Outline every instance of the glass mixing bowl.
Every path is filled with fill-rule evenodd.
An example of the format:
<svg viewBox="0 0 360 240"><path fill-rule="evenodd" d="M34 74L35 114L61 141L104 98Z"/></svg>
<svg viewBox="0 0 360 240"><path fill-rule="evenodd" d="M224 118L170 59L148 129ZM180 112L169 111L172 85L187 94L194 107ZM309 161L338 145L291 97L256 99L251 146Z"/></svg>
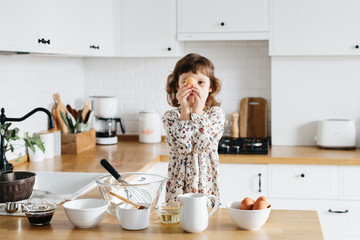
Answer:
<svg viewBox="0 0 360 240"><path fill-rule="evenodd" d="M131 201L137 203L144 203L150 205L152 209L158 203L160 196L162 190L166 184L168 180L168 178L160 175L148 173L140 172L125 172L120 174L129 184L122 184L110 175L99 177L96 181L103 198L110 202L108 208L108 212L113 215L115 215L115 209L118 205L126 203L123 201L109 193L111 192L115 193Z"/></svg>

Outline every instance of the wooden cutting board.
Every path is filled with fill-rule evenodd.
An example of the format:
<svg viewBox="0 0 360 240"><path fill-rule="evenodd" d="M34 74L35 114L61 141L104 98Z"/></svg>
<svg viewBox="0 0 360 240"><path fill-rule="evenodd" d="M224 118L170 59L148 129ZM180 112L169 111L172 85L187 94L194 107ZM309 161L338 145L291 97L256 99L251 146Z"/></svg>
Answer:
<svg viewBox="0 0 360 240"><path fill-rule="evenodd" d="M56 118L59 124L61 132L68 135L69 131L60 114L60 111L64 113L62 114L66 114L66 110L67 111L65 106L61 101L59 93L57 93L54 95L54 99L57 105L56 106Z"/></svg>
<svg viewBox="0 0 360 240"><path fill-rule="evenodd" d="M240 137L250 137L267 138L267 102L264 98L254 97L249 97L241 100L240 107Z"/></svg>

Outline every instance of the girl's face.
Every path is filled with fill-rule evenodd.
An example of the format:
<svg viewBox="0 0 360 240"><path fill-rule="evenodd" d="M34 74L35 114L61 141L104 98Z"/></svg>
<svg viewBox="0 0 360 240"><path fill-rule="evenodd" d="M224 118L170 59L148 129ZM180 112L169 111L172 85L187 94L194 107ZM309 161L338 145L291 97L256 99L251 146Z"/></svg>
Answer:
<svg viewBox="0 0 360 240"><path fill-rule="evenodd" d="M195 75L194 73L190 71L191 72L184 73L179 76L178 87L178 89L182 87L185 83L185 80L190 77L194 78L195 79L197 84L202 90L210 93L212 90L209 77L208 77L200 72L197 72Z"/></svg>

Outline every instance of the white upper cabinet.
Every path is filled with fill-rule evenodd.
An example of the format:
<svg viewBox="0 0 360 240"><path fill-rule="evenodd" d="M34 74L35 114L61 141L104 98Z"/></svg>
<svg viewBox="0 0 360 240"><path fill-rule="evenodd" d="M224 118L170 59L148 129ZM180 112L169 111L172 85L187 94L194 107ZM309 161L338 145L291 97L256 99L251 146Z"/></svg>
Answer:
<svg viewBox="0 0 360 240"><path fill-rule="evenodd" d="M116 33L115 43L116 55L124 57L152 57L175 56L179 56L183 54L182 49L182 44L176 41L176 0L119 0L119 16L115 16L115 35Z"/></svg>
<svg viewBox="0 0 360 240"><path fill-rule="evenodd" d="M270 48L270 55L360 55L360 29L356 26L360 21L360 16L359 12L360 6L360 1L356 0L297 0L293 1L285 0L271 0L271 25Z"/></svg>
<svg viewBox="0 0 360 240"><path fill-rule="evenodd" d="M76 14L76 22L81 23L76 25L78 28L77 35L81 43L82 52L86 55L95 56L114 56L114 0L77 0L75 1L71 1L72 4L77 4L81 3L81 14ZM79 9L78 7L74 9Z"/></svg>
<svg viewBox="0 0 360 240"><path fill-rule="evenodd" d="M178 40L246 40L269 39L269 0L228 0L224 1L218 0L178 0Z"/></svg>
<svg viewBox="0 0 360 240"><path fill-rule="evenodd" d="M48 13L56 7L48 1L44 0L31 1L23 0L14 0L10 1L2 0L0 2L0 50L8 51L31 52L47 52L58 51L61 47L58 41L54 37L53 29L50 28L56 23L58 15Z"/></svg>
<svg viewBox="0 0 360 240"><path fill-rule="evenodd" d="M0 51L32 52L33 53L48 53L78 55L92 55L105 56L112 55L113 51L113 19L112 0L79 0L75 1L67 0L35 0L31 1L25 0L0 0ZM90 48L93 44L94 48Z"/></svg>

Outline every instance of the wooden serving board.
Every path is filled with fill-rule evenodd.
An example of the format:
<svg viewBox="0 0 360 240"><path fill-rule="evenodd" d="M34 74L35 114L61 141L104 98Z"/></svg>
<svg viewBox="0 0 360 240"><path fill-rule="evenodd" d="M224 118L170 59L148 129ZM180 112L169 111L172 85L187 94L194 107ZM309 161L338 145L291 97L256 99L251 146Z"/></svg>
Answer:
<svg viewBox="0 0 360 240"><path fill-rule="evenodd" d="M240 107L240 137L248 137L267 138L267 102L264 98L254 97L249 97L241 100Z"/></svg>
<svg viewBox="0 0 360 240"><path fill-rule="evenodd" d="M69 133L69 129L68 128L64 122L60 114L60 112L64 112L62 113L65 114L67 113L67 111L65 106L61 101L59 93L56 93L54 96L54 97L56 104L56 118L59 124L60 129L63 134L67 134Z"/></svg>

